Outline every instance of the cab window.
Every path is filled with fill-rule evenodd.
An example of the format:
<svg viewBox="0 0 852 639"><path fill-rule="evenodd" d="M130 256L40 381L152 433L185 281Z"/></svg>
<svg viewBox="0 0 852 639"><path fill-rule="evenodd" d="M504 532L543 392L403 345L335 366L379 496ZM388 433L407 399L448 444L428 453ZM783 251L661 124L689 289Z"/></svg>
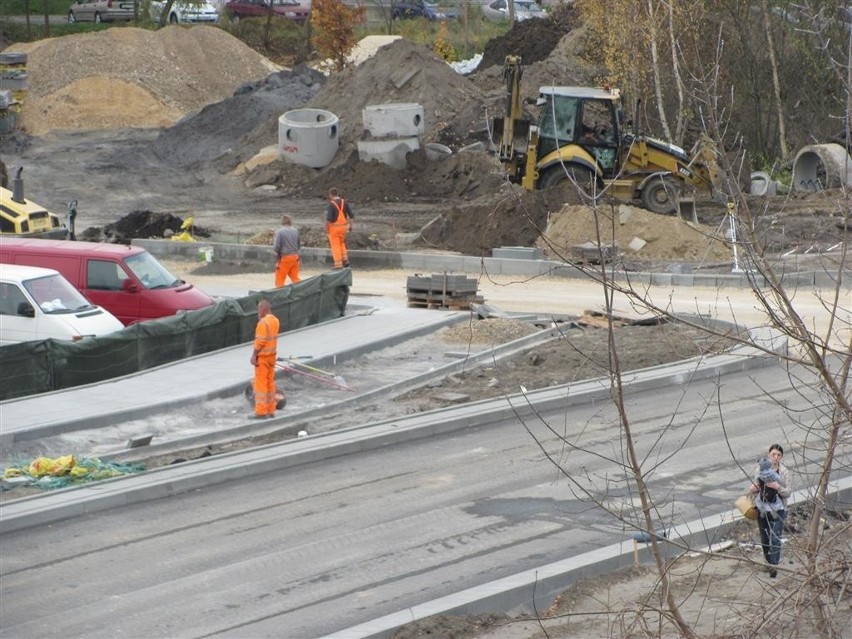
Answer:
<svg viewBox="0 0 852 639"><path fill-rule="evenodd" d="M26 298L19 288L15 284L2 282L0 285L0 315L18 315L18 306L23 302L27 302Z"/></svg>
<svg viewBox="0 0 852 639"><path fill-rule="evenodd" d="M95 290L112 290L117 291L122 290L125 280L129 279L127 275L121 267L115 262L94 259L88 261L87 268L87 288Z"/></svg>

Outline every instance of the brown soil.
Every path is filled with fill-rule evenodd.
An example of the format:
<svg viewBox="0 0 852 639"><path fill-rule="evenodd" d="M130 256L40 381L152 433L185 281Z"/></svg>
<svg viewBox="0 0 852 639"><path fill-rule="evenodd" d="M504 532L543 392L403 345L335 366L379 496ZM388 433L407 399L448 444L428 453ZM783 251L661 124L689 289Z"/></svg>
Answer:
<svg viewBox="0 0 852 639"><path fill-rule="evenodd" d="M402 396L397 401L415 406L418 411L430 410L461 401L473 401L540 389L586 379L608 375L609 349L606 317L588 312L583 316L560 327L564 337L527 350L522 354L449 376L439 382ZM671 324L649 325L632 323L629 319L615 317L614 322L616 346L622 370L634 370L683 360L692 357L720 352L734 344L724 337L711 337L701 330ZM498 345L529 334L535 330L530 324L513 320L495 318L461 324L441 332L440 337L463 353L473 345ZM454 392L465 397L440 395L442 390Z"/></svg>
<svg viewBox="0 0 852 639"><path fill-rule="evenodd" d="M119 239L102 228L139 209L134 192L158 196L144 206L155 214L189 208L199 226L209 228L212 238L255 235L258 212L271 211L266 229L275 228L282 206L289 208L310 247L326 245L319 226L324 195L333 184L355 205L360 237L353 237L353 248L395 248L395 233L423 231L419 246L485 256L496 246L542 246L547 254L573 259L568 248L592 239L590 217L573 208L561 211L566 198L550 192L527 193L505 180L502 168L490 152L460 149L488 137L489 119L502 111L505 91L500 64L507 53L520 54L525 62L524 91L533 95L540 84L562 83L595 84L597 70L583 63L584 35L570 6L563 8L553 20L521 21L502 38L489 43L486 60L471 78L458 75L429 49L400 38L357 65L327 77L303 67L269 74L271 63L224 31L211 27L169 27L154 32L126 27L10 47L28 53L29 87L23 110L23 129L35 138L18 132L2 142L6 162L20 154L22 166L31 151L43 183L28 182L28 196L51 207L51 189L80 200L79 221L107 217L93 236ZM693 229L670 217L649 215L632 207L629 221L621 219L615 239L622 257L649 262L730 262L729 251L717 239L725 210L710 206L700 219L705 226ZM383 103L419 103L424 111L426 132L422 141L440 140L457 152L442 162L429 161L422 150L411 154L405 170L359 161L356 146L363 107ZM843 233L837 226L849 214L847 199L797 195L754 204L769 251L821 249L838 244ZM341 148L329 166L319 171L283 162L273 154L257 154L277 141L277 119L283 112L304 106L326 108L341 117ZM151 128L174 122L155 137L123 128L114 137L57 133L56 129L121 127ZM638 252L628 248L634 237L646 242ZM803 201L813 203L799 212L784 213ZM104 60L95 75L88 60ZM122 240L133 237L132 229L123 231Z"/></svg>

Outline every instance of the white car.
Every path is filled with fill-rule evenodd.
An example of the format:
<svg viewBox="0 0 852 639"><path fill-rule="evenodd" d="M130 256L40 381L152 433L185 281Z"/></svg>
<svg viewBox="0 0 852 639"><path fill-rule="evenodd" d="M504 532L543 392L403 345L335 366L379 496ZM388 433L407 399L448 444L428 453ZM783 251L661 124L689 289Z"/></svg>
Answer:
<svg viewBox="0 0 852 639"><path fill-rule="evenodd" d="M166 22L171 24L186 23L217 23L219 19L219 10L217 5L207 0L195 2L175 1L170 10ZM165 0L153 0L149 6L149 15L153 21L158 22L166 4Z"/></svg>
<svg viewBox="0 0 852 639"><path fill-rule="evenodd" d="M134 4L133 0L76 0L69 8L67 19L69 23L84 22L92 22L97 23L127 20L133 20L135 16Z"/></svg>
<svg viewBox="0 0 852 639"><path fill-rule="evenodd" d="M532 0L515 0L514 4L515 16L515 21L521 21L534 18L542 18L548 15L541 7ZM508 0L494 0L492 3L482 6L482 13L489 20L497 22L509 20L509 15Z"/></svg>

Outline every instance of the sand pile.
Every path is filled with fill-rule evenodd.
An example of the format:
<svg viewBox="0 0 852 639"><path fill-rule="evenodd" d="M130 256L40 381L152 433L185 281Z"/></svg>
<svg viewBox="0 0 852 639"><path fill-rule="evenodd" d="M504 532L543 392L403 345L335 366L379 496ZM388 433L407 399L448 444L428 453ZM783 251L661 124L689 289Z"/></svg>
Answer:
<svg viewBox="0 0 852 639"><path fill-rule="evenodd" d="M566 205L559 213L552 215L544 234L547 241L541 239L537 244L549 256L572 257L571 246L590 242L597 243L599 227L601 244L617 244L620 256L660 260L678 260L703 263L729 262L732 258L731 250L722 242L716 229L702 225L688 224L676 217L656 214L635 206L622 204L615 207L601 206L596 210L583 205ZM642 240L634 243L635 249L629 247L635 239Z"/></svg>
<svg viewBox="0 0 852 639"><path fill-rule="evenodd" d="M240 84L263 78L279 68L222 29L200 25L189 29L171 26L155 31L129 27L113 28L100 32L72 35L13 45L8 51L27 51L28 89L21 120L22 129L33 135L42 135L53 129L105 129L129 127L162 127L172 124L185 115L230 96Z"/></svg>

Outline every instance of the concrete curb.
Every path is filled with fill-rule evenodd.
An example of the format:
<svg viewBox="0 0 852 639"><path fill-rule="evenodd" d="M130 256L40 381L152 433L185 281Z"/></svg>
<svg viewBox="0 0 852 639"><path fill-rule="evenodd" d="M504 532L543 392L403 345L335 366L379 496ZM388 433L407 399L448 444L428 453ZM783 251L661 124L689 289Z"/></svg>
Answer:
<svg viewBox="0 0 852 639"><path fill-rule="evenodd" d="M239 394L250 380L247 376L244 381L235 384L229 383L214 390L202 391L192 395L173 398L161 398L142 407L119 409L77 419L40 424L31 428L0 434L0 447L7 447L18 442L59 435L77 430L104 427L120 421L133 421L199 402ZM429 325L402 332L388 334L382 343L383 346L393 346L401 342L427 334L442 327L466 320L467 314L456 312L447 314L442 320ZM374 350L376 346L374 341L338 351L332 356L324 356L304 361L320 366L354 358ZM130 374L121 379L143 376L198 360L234 351L246 351L245 343L210 352ZM47 399L105 383L99 382L50 392L38 396ZM310 330L315 327L306 327L284 333L290 339L297 338L300 332ZM6 403L30 401L32 396L10 399ZM347 320L345 316L322 323L326 325Z"/></svg>
<svg viewBox="0 0 852 639"><path fill-rule="evenodd" d="M116 461L130 461L141 458L143 452L146 458L152 454L162 454L185 448L189 446L220 443L231 439L235 436L259 436L277 433L287 433L294 434L305 427L306 421L318 417L330 410L340 410L378 399L386 395L398 394L425 384L431 379L436 379L456 372L483 360L500 359L511 355L517 351L527 349L555 338L554 334L536 333L490 349L461 358L427 372L333 403L295 413L288 413L284 416L268 421L267 425L245 424L224 430L217 431L215 438L208 434L203 434L158 444L149 445L142 449L123 450L101 456ZM324 366L332 362L330 356L313 360L304 360L312 365ZM280 425L286 421L288 425Z"/></svg>
<svg viewBox="0 0 852 639"><path fill-rule="evenodd" d="M579 580L611 572L632 565L634 560L632 539L614 544L443 597L328 635L323 639L389 639L400 627L434 615L465 615L490 613L527 614L548 609L559 594ZM722 540L733 527L744 520L737 510L729 510L713 516L692 521L673 528L667 540L662 540L666 552L673 556L682 553L685 547L695 550L705 548ZM832 481L829 489L833 503L839 503L848 507L852 498L852 475ZM790 505L806 502L814 497L811 490L803 490L794 492L789 501ZM651 556L644 543L639 557L647 564Z"/></svg>
<svg viewBox="0 0 852 639"><path fill-rule="evenodd" d="M485 271L492 275L535 275L568 278L589 278L588 273L574 265L559 261L466 256L455 254L354 250L349 252L350 262L358 268L401 269L422 272L437 272L478 273ZM745 272L734 273L674 272L636 272L614 271L608 275L621 283L629 282L633 285L688 286L739 288L766 287L766 281L762 276ZM134 239L131 244L143 247L156 257L176 256L188 260L198 259L198 248L212 247L216 256L232 260L250 260L272 263L272 246L198 242L192 243L147 239ZM834 274L823 271L786 271L780 267L778 274L786 287L832 286L836 284ZM300 256L304 264L331 265L330 250L318 248L301 248ZM852 280L852 273L846 273L846 281Z"/></svg>
<svg viewBox="0 0 852 639"><path fill-rule="evenodd" d="M608 401L611 392L608 379L602 378L432 411L371 425L351 428L270 445L155 469L135 475L0 503L0 531L9 532L120 506L170 496L202 487L370 449L378 446L414 440L455 430L483 425L495 419L533 417L540 411L561 408L588 401ZM726 372L744 370L773 364L775 359L751 347L738 347L734 352L636 371L623 376L626 392L631 393L717 376ZM785 340L779 347L787 348Z"/></svg>

